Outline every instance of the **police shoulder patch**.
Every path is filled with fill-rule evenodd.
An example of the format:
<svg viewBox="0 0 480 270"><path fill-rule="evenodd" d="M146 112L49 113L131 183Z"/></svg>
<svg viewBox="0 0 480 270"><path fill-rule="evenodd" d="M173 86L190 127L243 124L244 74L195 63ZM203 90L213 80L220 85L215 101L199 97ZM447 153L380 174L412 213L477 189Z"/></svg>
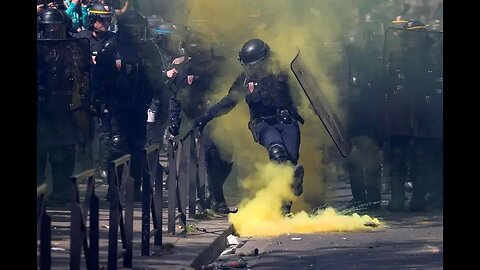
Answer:
<svg viewBox="0 0 480 270"><path fill-rule="evenodd" d="M247 86L250 93L252 93L253 92L255 87L254 82L249 82Z"/></svg>

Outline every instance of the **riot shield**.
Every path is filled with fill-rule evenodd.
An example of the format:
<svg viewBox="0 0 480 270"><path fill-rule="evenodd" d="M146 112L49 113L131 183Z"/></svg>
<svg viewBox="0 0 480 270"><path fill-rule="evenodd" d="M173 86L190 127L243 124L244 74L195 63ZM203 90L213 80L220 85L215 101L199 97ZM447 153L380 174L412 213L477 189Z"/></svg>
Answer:
<svg viewBox="0 0 480 270"><path fill-rule="evenodd" d="M386 134L411 136L429 138L443 138L443 32L438 31L418 30L411 30L388 28L385 35L382 70L382 89L385 93L384 116L384 130Z"/></svg>
<svg viewBox="0 0 480 270"><path fill-rule="evenodd" d="M40 89L45 90L38 94L44 95L44 98L52 98L57 95L62 96L71 95L63 100L71 99L68 103L71 109L75 109L82 107L83 103L88 102L89 86L90 54L89 39L66 39L64 40L37 40L37 78ZM61 91L65 95L60 95Z"/></svg>
<svg viewBox="0 0 480 270"><path fill-rule="evenodd" d="M376 49L381 50L382 44L384 40L384 36L385 32L383 23L381 21L373 20L369 20L371 21L366 21L365 24L366 28L371 32L372 38L372 44L375 48Z"/></svg>
<svg viewBox="0 0 480 270"><path fill-rule="evenodd" d="M72 124L76 125L75 129L82 136L84 141L91 136L91 130L89 110L90 89L89 85L90 75L90 45L88 39L73 39L55 40L37 40L37 106L40 113L69 114L72 118Z"/></svg>
<svg viewBox="0 0 480 270"><path fill-rule="evenodd" d="M338 150L343 157L347 157L352 149L352 145L341 123L329 104L325 95L322 91L314 76L309 71L306 67L301 57L300 50L291 63L291 69L300 84L311 104L315 112L322 122Z"/></svg>

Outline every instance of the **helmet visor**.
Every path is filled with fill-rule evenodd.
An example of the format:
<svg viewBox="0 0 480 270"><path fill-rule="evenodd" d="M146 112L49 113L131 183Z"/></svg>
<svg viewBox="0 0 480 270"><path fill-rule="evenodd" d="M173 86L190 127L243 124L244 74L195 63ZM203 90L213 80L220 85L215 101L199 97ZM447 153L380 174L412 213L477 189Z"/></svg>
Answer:
<svg viewBox="0 0 480 270"><path fill-rule="evenodd" d="M137 42L146 41L147 39L147 32L146 27L145 25L135 24L128 24L124 25L119 25L119 35L121 39L126 41Z"/></svg>
<svg viewBox="0 0 480 270"><path fill-rule="evenodd" d="M269 74L270 72L270 61L269 59L264 57L260 60L256 61L254 64L244 65L243 66L244 69L247 76L248 77L252 79L258 79L263 77Z"/></svg>
<svg viewBox="0 0 480 270"><path fill-rule="evenodd" d="M402 33L403 37L404 46L408 49L413 49L421 47L426 45L426 41L427 35L426 31L418 30L406 30L406 31Z"/></svg>
<svg viewBox="0 0 480 270"><path fill-rule="evenodd" d="M64 24L58 23L50 23L46 24L39 24L38 29L38 38L43 39L65 39L66 37L66 27Z"/></svg>

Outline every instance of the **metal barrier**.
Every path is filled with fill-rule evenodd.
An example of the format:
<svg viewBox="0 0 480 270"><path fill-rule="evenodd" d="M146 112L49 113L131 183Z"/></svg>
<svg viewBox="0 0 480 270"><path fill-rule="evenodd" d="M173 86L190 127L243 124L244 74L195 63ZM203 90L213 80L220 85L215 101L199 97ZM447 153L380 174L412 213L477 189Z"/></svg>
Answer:
<svg viewBox="0 0 480 270"><path fill-rule="evenodd" d="M51 269L51 217L47 214L46 210L47 184L42 184L37 187L37 239L40 238L40 256L39 260L40 270L44 270Z"/></svg>
<svg viewBox="0 0 480 270"><path fill-rule="evenodd" d="M205 208L206 173L205 160L205 151L202 134L199 130L192 130L182 137L178 136L169 141L168 148L168 232L175 234L175 221L179 218L184 228L187 224L186 210L188 205L189 218L194 218L198 207L198 211L203 212ZM127 154L109 163L108 172L108 198L110 206L109 213L108 250L108 269L117 269L118 260L123 257L123 267L132 268L134 179L130 178L130 169L131 155ZM70 269L81 269L81 263L82 247L85 258L87 269L99 269L99 200L95 193L95 170L92 169L71 177L72 185L70 233ZM142 177L142 231L141 256L148 256L150 252L150 238L154 237L154 245L158 246L162 245L163 177L163 171L159 161L160 145L156 144L143 149L144 165ZM39 262L41 270L51 269L51 220L46 211L46 183L37 188L37 236L40 240L40 257ZM79 184L86 182L87 186L84 201L80 201ZM123 251L119 252L118 247L119 226ZM153 230L150 230L150 217L153 222ZM87 228L87 218L90 224Z"/></svg>
<svg viewBox="0 0 480 270"><path fill-rule="evenodd" d="M141 256L150 256L150 238L154 235L154 245L158 246L162 246L162 213L163 209L162 200L163 186L162 182L163 178L163 172L162 167L159 163L160 144L154 144L144 149L143 154L144 160L144 164L142 180L142 225ZM150 232L150 213L152 216L153 226L153 230Z"/></svg>
<svg viewBox="0 0 480 270"><path fill-rule="evenodd" d="M127 154L109 163L108 172L108 181L109 187L107 196L110 203L109 228L108 255L108 269L113 270L117 269L117 262L119 258L123 257L123 267L132 268L132 251L133 229L133 206L134 184L133 180L130 176L130 165L131 155ZM123 251L118 254L118 227L120 229Z"/></svg>
<svg viewBox="0 0 480 270"><path fill-rule="evenodd" d="M205 205L205 185L206 181L205 156L205 152L202 135L199 130L191 130L183 137L177 136L169 140L167 149L168 163L168 233L175 234L175 221L179 219L183 226L186 226L186 208L188 199L189 218L194 218L196 214L196 205L199 204L199 211L203 212ZM176 207L178 210L178 215L176 215Z"/></svg>
<svg viewBox="0 0 480 270"><path fill-rule="evenodd" d="M206 202L207 180L206 159L204 139L200 130L195 130L194 134L197 139L197 145L196 143L197 153L197 170L196 179L197 191L199 207L199 212L203 212L207 207Z"/></svg>
<svg viewBox="0 0 480 270"><path fill-rule="evenodd" d="M91 169L82 173L72 176L72 191L70 231L70 269L81 269L81 250L83 245L84 252L87 268L88 270L98 269L99 265L99 200L95 193L95 179L94 181L95 170ZM80 199L78 184L86 180L87 182L87 187L84 201L82 207ZM90 213L89 224L89 235L88 240L86 232L87 228L86 223L88 211Z"/></svg>
<svg viewBox="0 0 480 270"><path fill-rule="evenodd" d="M186 217L182 209L183 209L179 196L180 192L178 185L178 170L180 163L180 158L177 157L179 152L180 154L182 149L182 144L172 139L168 141L167 151L168 163L168 176L167 180L168 190L168 222L167 229L170 234L175 234L175 221L179 218L183 225L186 225ZM176 208L178 208L179 214L177 217L176 213Z"/></svg>

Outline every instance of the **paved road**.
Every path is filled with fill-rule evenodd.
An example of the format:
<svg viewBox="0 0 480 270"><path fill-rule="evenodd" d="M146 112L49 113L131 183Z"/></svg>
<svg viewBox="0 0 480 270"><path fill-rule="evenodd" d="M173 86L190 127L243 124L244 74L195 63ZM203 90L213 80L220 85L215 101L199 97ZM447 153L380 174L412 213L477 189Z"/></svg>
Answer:
<svg viewBox="0 0 480 270"><path fill-rule="evenodd" d="M443 210L431 210L425 212L412 212L390 213L383 210L367 213L371 216L377 217L387 225L383 229L372 232L347 232L283 235L276 237L262 238L240 238L244 244L239 246L234 255L230 255L232 260L242 254L250 254L256 247L259 252L258 256L244 256L249 268L254 269L381 269L443 269ZM337 182L330 186L331 194L329 199L331 205L339 207L350 199L349 194L348 183Z"/></svg>

